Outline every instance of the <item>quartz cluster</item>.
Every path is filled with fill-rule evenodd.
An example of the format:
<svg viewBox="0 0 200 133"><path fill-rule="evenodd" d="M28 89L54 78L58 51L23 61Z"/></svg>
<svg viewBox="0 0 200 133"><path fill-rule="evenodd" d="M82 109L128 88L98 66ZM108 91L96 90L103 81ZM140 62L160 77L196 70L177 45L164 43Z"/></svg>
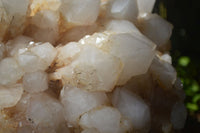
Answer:
<svg viewBox="0 0 200 133"><path fill-rule="evenodd" d="M0 133L146 133L150 132L157 133L167 133L174 132L183 128L187 113L183 103L184 95L181 82L177 77L176 71L171 64L171 57L168 52L170 48L170 38L173 26L158 15L151 13L156 0L0 0Z"/></svg>

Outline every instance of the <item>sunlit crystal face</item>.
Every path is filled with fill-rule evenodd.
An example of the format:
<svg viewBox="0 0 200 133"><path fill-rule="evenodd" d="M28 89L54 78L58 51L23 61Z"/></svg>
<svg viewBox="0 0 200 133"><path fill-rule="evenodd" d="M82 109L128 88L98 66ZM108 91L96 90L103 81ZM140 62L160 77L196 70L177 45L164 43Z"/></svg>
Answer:
<svg viewBox="0 0 200 133"><path fill-rule="evenodd" d="M184 97L176 73L175 69L171 66L171 57L167 52L168 43L172 32L172 26L165 20L159 16L151 13L155 0L42 0L0 0L0 133L48 133L125 133L134 131L139 133L156 132L171 132L175 130L183 128L186 117L186 111L183 103Z"/></svg>

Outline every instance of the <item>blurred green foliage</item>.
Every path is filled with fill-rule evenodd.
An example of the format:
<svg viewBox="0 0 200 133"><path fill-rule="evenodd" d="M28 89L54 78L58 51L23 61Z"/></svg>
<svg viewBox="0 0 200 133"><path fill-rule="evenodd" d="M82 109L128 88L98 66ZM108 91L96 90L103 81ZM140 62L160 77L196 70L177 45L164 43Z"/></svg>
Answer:
<svg viewBox="0 0 200 133"><path fill-rule="evenodd" d="M185 104L187 108L188 112L188 116L186 121L185 128L180 133L200 133L200 43L200 15L199 10L200 12L199 0L156 0L154 11L173 24L174 28L172 33L171 40L172 47L170 52L173 60L173 65L177 71L178 77L180 77L183 84L183 88L186 95Z"/></svg>
<svg viewBox="0 0 200 133"><path fill-rule="evenodd" d="M200 109L200 86L198 80L196 78L195 72L193 71L197 71L194 69L200 69L200 68L196 68L198 67L192 59L191 61L191 58L187 56L182 56L178 58L176 66L175 66L179 77L180 77L183 84L186 95L186 106L189 111L189 113L194 113Z"/></svg>
<svg viewBox="0 0 200 133"><path fill-rule="evenodd" d="M171 39L172 46L171 53L173 61L173 66L176 68L178 76L181 80L183 84L183 88L185 92L186 95L185 104L188 110L189 114L194 115L198 113L200 113L200 45L198 45L199 41L200 31L200 16L198 12L200 8L198 5L198 0L189 1L185 0L157 0L155 5L154 12L158 13L161 16L166 19L174 25L174 27Z"/></svg>

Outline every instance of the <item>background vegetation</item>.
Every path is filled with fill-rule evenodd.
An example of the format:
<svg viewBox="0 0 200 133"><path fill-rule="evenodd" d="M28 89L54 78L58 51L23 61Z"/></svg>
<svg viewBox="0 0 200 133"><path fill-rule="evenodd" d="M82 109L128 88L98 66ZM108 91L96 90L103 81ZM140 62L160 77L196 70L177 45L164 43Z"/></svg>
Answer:
<svg viewBox="0 0 200 133"><path fill-rule="evenodd" d="M159 14L170 22L174 25L173 33L171 39L172 46L171 53L173 60L173 65L176 69L179 76L184 86L184 90L186 94L185 104L188 110L188 116L185 127L182 132L187 133L200 133L200 9L199 0L157 0L156 5L153 11Z"/></svg>

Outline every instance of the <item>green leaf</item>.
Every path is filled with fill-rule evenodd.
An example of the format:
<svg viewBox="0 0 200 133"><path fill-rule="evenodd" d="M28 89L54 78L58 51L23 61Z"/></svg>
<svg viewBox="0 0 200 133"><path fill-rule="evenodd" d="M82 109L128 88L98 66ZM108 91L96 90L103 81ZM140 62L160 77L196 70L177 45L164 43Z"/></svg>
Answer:
<svg viewBox="0 0 200 133"><path fill-rule="evenodd" d="M193 102L196 103L200 100L200 94L196 94L193 98Z"/></svg>
<svg viewBox="0 0 200 133"><path fill-rule="evenodd" d="M186 56L181 56L183 57L180 57L178 61L179 65L184 67L188 66L188 65L190 62L190 58Z"/></svg>
<svg viewBox="0 0 200 133"><path fill-rule="evenodd" d="M191 84L190 89L194 92L200 91L199 90L199 84L195 81L193 81L192 86Z"/></svg>
<svg viewBox="0 0 200 133"><path fill-rule="evenodd" d="M190 111L197 111L199 108L197 104L193 103L187 103L186 106Z"/></svg>

